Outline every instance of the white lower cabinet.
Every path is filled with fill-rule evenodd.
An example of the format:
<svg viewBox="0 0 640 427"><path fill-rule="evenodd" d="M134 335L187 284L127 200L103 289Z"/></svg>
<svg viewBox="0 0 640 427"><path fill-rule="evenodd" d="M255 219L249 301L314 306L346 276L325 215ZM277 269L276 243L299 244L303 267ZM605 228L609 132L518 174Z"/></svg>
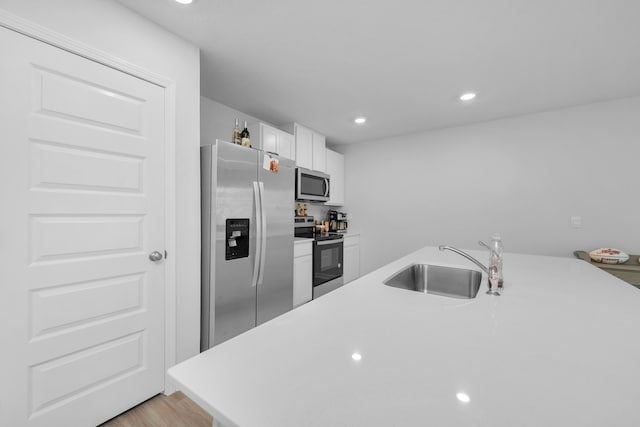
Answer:
<svg viewBox="0 0 640 427"><path fill-rule="evenodd" d="M359 240L359 235L355 234L346 234L344 240L344 254L343 261L344 265L343 270L343 279L345 284L356 279L360 276L360 263Z"/></svg>
<svg viewBox="0 0 640 427"><path fill-rule="evenodd" d="M295 241L294 244L293 291L293 306L296 307L309 301L312 299L313 277L313 254L312 239Z"/></svg>

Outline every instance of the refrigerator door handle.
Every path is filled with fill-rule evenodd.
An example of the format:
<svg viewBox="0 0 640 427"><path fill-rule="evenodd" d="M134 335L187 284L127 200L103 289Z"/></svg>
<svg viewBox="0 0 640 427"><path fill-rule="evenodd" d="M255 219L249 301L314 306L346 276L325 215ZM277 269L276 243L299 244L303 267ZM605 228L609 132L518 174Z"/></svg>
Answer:
<svg viewBox="0 0 640 427"><path fill-rule="evenodd" d="M258 185L260 196L260 204L261 218L260 225L262 226L261 247L259 270L259 274L257 284L261 285L263 281L265 265L266 257L267 228L267 224L266 211L264 204L264 195L265 191L263 182L259 182Z"/></svg>
<svg viewBox="0 0 640 427"><path fill-rule="evenodd" d="M260 258L262 242L262 208L260 188L257 181L253 181L254 193L254 200L256 208L256 242L255 257L253 274L251 284L252 288L256 286L258 282L258 275L260 267Z"/></svg>

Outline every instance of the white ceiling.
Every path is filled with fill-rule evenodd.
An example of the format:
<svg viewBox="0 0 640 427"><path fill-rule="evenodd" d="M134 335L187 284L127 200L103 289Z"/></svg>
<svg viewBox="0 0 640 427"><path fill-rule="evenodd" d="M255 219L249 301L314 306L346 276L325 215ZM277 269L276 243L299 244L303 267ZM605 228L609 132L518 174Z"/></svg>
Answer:
<svg viewBox="0 0 640 427"><path fill-rule="evenodd" d="M188 7L171 0L117 0L201 48L201 95L277 125L296 121L327 135L328 143L351 143L575 105L640 94L640 1L634 0L196 0ZM479 96L467 105L460 102L457 96L472 89ZM363 126L354 125L353 117L364 115L370 120Z"/></svg>

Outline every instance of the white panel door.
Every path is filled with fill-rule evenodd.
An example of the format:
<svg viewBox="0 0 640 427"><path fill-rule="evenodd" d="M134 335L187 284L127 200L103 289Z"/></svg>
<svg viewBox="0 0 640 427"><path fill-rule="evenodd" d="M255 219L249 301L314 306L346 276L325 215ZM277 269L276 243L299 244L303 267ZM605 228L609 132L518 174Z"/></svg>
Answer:
<svg viewBox="0 0 640 427"><path fill-rule="evenodd" d="M2 202L0 222L0 336L3 344L0 353L0 426L93 426L164 390L164 261L152 262L148 254L154 250L164 254L164 89L145 81L0 27L0 171L0 195Z"/></svg>

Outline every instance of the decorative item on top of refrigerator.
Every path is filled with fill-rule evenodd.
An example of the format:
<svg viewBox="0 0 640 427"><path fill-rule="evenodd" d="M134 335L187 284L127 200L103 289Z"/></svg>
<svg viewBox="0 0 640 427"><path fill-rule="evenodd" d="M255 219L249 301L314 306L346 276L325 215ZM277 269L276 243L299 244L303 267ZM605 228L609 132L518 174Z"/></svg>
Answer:
<svg viewBox="0 0 640 427"><path fill-rule="evenodd" d="M244 127L242 131L241 132L241 145L245 147L251 147L250 140L250 133L247 126L247 122L245 119L244 123Z"/></svg>
<svg viewBox="0 0 640 427"><path fill-rule="evenodd" d="M232 142L238 145L241 145L241 131L239 128L239 123L238 118L235 118L235 125L232 134Z"/></svg>

